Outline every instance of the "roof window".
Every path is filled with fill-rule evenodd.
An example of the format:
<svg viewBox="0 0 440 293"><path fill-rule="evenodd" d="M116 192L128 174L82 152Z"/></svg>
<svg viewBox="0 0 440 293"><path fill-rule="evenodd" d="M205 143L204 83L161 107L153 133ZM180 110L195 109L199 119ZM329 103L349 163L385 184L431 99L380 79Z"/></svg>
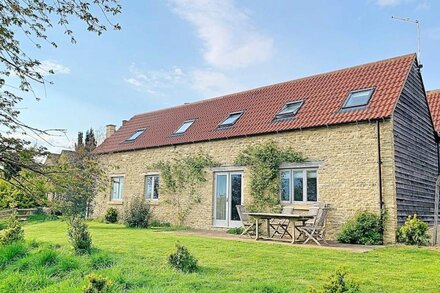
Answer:
<svg viewBox="0 0 440 293"><path fill-rule="evenodd" d="M276 118L277 119L281 119L294 117L297 113L303 104L304 103L301 99L301 101L289 102L284 105L280 112L277 113Z"/></svg>
<svg viewBox="0 0 440 293"><path fill-rule="evenodd" d="M241 111L242 112L238 112L230 113L229 116L218 126L221 128L233 126L238 120L242 115L244 113Z"/></svg>
<svg viewBox="0 0 440 293"><path fill-rule="evenodd" d="M195 121L194 119L192 120L188 120L184 122L183 123L174 133L175 134L182 134L186 132L192 125Z"/></svg>
<svg viewBox="0 0 440 293"><path fill-rule="evenodd" d="M131 142L135 141L138 137L144 133L145 129L139 129L135 131L129 138L124 141L126 142Z"/></svg>
<svg viewBox="0 0 440 293"><path fill-rule="evenodd" d="M368 105L369 102L374 91L374 89L361 89L363 90L358 90L350 92L344 103L342 107L342 110L359 109L364 107Z"/></svg>

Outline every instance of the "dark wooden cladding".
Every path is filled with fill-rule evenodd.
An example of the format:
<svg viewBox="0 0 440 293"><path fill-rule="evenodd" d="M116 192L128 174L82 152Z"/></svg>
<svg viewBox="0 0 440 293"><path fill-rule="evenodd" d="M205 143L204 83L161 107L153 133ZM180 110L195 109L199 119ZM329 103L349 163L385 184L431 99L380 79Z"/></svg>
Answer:
<svg viewBox="0 0 440 293"><path fill-rule="evenodd" d="M416 214L422 219L430 224L433 223L435 185L438 167L437 164L437 148L435 140L433 127L421 76L417 69L417 64L414 64L411 70L402 93L397 103L393 116L393 126L395 158L396 193L398 224L402 225L408 215Z"/></svg>

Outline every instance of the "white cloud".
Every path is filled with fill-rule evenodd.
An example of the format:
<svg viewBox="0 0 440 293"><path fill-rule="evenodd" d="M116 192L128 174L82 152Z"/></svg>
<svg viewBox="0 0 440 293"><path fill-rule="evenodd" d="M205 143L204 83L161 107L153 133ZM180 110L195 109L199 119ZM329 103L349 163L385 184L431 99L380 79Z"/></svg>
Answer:
<svg viewBox="0 0 440 293"><path fill-rule="evenodd" d="M215 96L233 92L239 90L241 86L221 72L217 72L210 70L194 70L191 75L192 80L191 84L194 89L199 92L206 96Z"/></svg>
<svg viewBox="0 0 440 293"><path fill-rule="evenodd" d="M402 4L417 3L416 9L421 10L428 9L431 7L430 6L427 0L376 0L375 3L380 6L383 7L393 7L398 6Z"/></svg>
<svg viewBox="0 0 440 293"><path fill-rule="evenodd" d="M155 95L159 94L161 90L171 87L183 82L186 77L182 69L178 67L174 67L169 70L156 70L148 71L144 72L138 69L134 63L132 63L129 69L130 77L126 78L125 77L125 81L139 90L146 93Z"/></svg>
<svg viewBox="0 0 440 293"><path fill-rule="evenodd" d="M402 3L404 1L400 0L378 0L376 1L377 5L382 6L396 6Z"/></svg>
<svg viewBox="0 0 440 293"><path fill-rule="evenodd" d="M41 63L35 70L42 75L61 74L69 74L71 69L61 64L54 61L48 60L42 60ZM53 73L50 72L52 71Z"/></svg>
<svg viewBox="0 0 440 293"><path fill-rule="evenodd" d="M176 66L168 70L159 70L143 71L137 68L134 63L130 66L129 73L129 77L125 78L126 82L138 90L149 95L160 96L166 96L166 91L178 91L180 87L186 89L190 88L205 96L210 96L219 95L232 92L241 88L238 83L235 82L225 74L211 69L200 69L184 70Z"/></svg>
<svg viewBox="0 0 440 293"><path fill-rule="evenodd" d="M203 54L206 61L209 65L220 68L234 68L243 67L264 61L270 58L273 52L273 40L260 32L252 25L248 14L237 7L232 0L170 0L169 2L174 12L194 26L197 32L198 37L203 41L204 45Z"/></svg>

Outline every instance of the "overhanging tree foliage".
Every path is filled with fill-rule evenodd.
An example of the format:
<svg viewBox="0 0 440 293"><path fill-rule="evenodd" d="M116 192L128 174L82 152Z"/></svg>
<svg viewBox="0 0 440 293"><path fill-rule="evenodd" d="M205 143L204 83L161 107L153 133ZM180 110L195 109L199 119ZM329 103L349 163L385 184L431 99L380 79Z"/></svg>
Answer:
<svg viewBox="0 0 440 293"><path fill-rule="evenodd" d="M121 7L117 0L28 0L24 1L18 0L0 0L0 180L9 181L16 177L14 184L21 185L20 181L17 177L22 169L44 174L45 170L36 158L45 154L45 148L32 148L25 139L19 138L17 134L21 135L30 133L42 137L51 133L47 130L40 130L24 123L19 118L20 112L17 107L24 93L32 93L38 99L33 90L33 85L49 83L40 68L41 62L35 58L31 58L24 50L21 42L25 40L30 42L37 48L42 48L44 44L57 48L56 42L50 40L49 33L54 26L61 26L64 30L65 34L69 36L72 43L76 43L73 32L69 26L70 22L76 19L85 23L88 31L94 32L100 35L109 27L120 29L120 25L111 23L110 17L121 13ZM50 69L48 73L55 73Z"/></svg>

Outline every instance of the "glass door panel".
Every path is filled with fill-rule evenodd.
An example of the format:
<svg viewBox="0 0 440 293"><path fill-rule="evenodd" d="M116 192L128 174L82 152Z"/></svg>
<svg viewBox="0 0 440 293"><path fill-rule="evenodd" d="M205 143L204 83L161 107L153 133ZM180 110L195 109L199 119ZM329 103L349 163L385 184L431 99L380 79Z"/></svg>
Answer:
<svg viewBox="0 0 440 293"><path fill-rule="evenodd" d="M227 226L227 211L228 189L228 174L217 174L215 182L216 186L215 191L215 226Z"/></svg>
<svg viewBox="0 0 440 293"><path fill-rule="evenodd" d="M230 220L233 221L240 221L240 219L236 206L242 204L242 174L231 174L231 199L230 216Z"/></svg>

